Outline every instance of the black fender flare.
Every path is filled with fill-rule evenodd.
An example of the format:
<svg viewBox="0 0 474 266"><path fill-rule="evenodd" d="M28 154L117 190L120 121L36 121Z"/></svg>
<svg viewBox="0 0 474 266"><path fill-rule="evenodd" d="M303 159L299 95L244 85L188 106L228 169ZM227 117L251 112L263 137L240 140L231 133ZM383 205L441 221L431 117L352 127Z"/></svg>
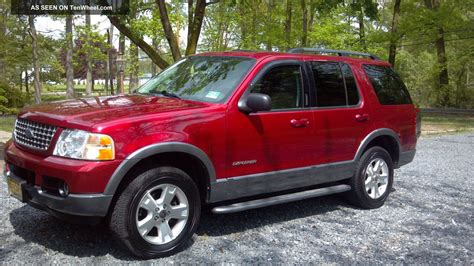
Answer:
<svg viewBox="0 0 474 266"><path fill-rule="evenodd" d="M114 195L117 190L119 185L125 176L130 170L134 166L142 160L151 156L168 152L180 152L188 154L195 157L201 161L206 168L208 173L208 177L207 184L211 184L215 182L216 178L215 170L211 160L206 153L194 145L182 142L163 142L165 143L152 144L139 149L127 156L117 168L112 175L108 182L104 191L104 195Z"/></svg>
<svg viewBox="0 0 474 266"><path fill-rule="evenodd" d="M362 155L365 149L372 140L380 136L388 136L394 138L398 146L398 150L399 156L402 151L401 147L400 138L398 134L393 130L388 128L381 128L376 130L375 130L368 134L361 142L358 148L354 158L354 161L358 161Z"/></svg>

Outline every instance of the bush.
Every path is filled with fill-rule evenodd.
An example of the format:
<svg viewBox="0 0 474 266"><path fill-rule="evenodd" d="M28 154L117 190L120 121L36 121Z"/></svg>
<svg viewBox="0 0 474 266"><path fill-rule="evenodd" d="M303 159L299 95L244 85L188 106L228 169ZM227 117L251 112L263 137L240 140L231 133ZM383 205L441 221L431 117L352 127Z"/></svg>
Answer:
<svg viewBox="0 0 474 266"><path fill-rule="evenodd" d="M20 108L22 108L25 104L29 102L29 97L27 93L22 92L13 86L9 85L5 83L0 83L0 114L17 114Z"/></svg>

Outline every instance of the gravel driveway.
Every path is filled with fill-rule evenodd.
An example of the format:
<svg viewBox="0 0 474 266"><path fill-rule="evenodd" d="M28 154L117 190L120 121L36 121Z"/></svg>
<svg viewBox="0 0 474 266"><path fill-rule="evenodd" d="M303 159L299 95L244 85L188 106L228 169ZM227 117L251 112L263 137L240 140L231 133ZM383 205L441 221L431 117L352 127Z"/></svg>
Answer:
<svg viewBox="0 0 474 266"><path fill-rule="evenodd" d="M451 264L455 263L474 264L474 216L473 174L472 167L474 160L474 132L464 134L422 138L419 143L417 156L414 162L397 171L393 191L384 207L374 210L362 210L353 208L337 196L323 197L229 215L216 215L204 213L197 233L184 251L168 258L152 261L162 263L213 263L217 262L246 263L295 263L304 262L327 263L410 263ZM98 263L139 262L118 247L105 227L96 227L72 225L61 222L42 212L20 203L7 195L5 182L2 178L0 189L0 263L60 263L69 262L85 264Z"/></svg>

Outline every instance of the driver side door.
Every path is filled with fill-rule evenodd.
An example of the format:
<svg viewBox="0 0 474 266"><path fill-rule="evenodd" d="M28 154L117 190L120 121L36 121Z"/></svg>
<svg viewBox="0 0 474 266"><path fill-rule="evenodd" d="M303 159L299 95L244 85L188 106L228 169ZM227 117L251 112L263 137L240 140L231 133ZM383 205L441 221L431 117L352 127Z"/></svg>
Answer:
<svg viewBox="0 0 474 266"><path fill-rule="evenodd" d="M266 192L265 187L271 190L275 186L282 185L279 178L273 179L273 175L281 170L285 170L303 167L313 164L314 158L314 149L317 149L318 143L312 138L314 126L313 113L308 106L308 97L309 89L307 77L307 70L302 62L294 60L286 60L267 63L256 76L242 98L246 97L250 93L261 93L269 95L272 101L272 107L270 111L263 111L247 114L237 110L228 113L227 126L227 144L228 150L226 160L227 164L226 173L227 177L248 177L249 185L248 189L258 193Z"/></svg>

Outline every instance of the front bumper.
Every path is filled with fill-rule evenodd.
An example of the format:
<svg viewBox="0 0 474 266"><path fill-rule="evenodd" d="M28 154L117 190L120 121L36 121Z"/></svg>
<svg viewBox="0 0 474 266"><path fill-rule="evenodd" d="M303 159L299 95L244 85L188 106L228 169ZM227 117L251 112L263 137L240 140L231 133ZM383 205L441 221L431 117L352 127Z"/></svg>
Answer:
<svg viewBox="0 0 474 266"><path fill-rule="evenodd" d="M23 201L36 208L50 212L57 216L61 216L61 214L76 216L105 217L108 211L113 196L100 194L70 194L66 197L56 196L42 190L41 187L29 184L20 177L18 177L9 171L4 172L5 178L10 178L16 180L21 186L23 197Z"/></svg>
<svg viewBox="0 0 474 266"><path fill-rule="evenodd" d="M5 161L6 165L4 174L6 178L10 178L15 180L20 184L24 202L32 206L49 212L58 217L64 215L91 217L106 217L113 195L105 195L104 190L110 178L115 170L121 162L121 160L108 161L99 162L95 161L86 161L70 159L53 156L46 157L31 153L20 148L10 141L5 144ZM68 184L69 192L66 197L52 192L47 186L47 180L52 178Z"/></svg>

